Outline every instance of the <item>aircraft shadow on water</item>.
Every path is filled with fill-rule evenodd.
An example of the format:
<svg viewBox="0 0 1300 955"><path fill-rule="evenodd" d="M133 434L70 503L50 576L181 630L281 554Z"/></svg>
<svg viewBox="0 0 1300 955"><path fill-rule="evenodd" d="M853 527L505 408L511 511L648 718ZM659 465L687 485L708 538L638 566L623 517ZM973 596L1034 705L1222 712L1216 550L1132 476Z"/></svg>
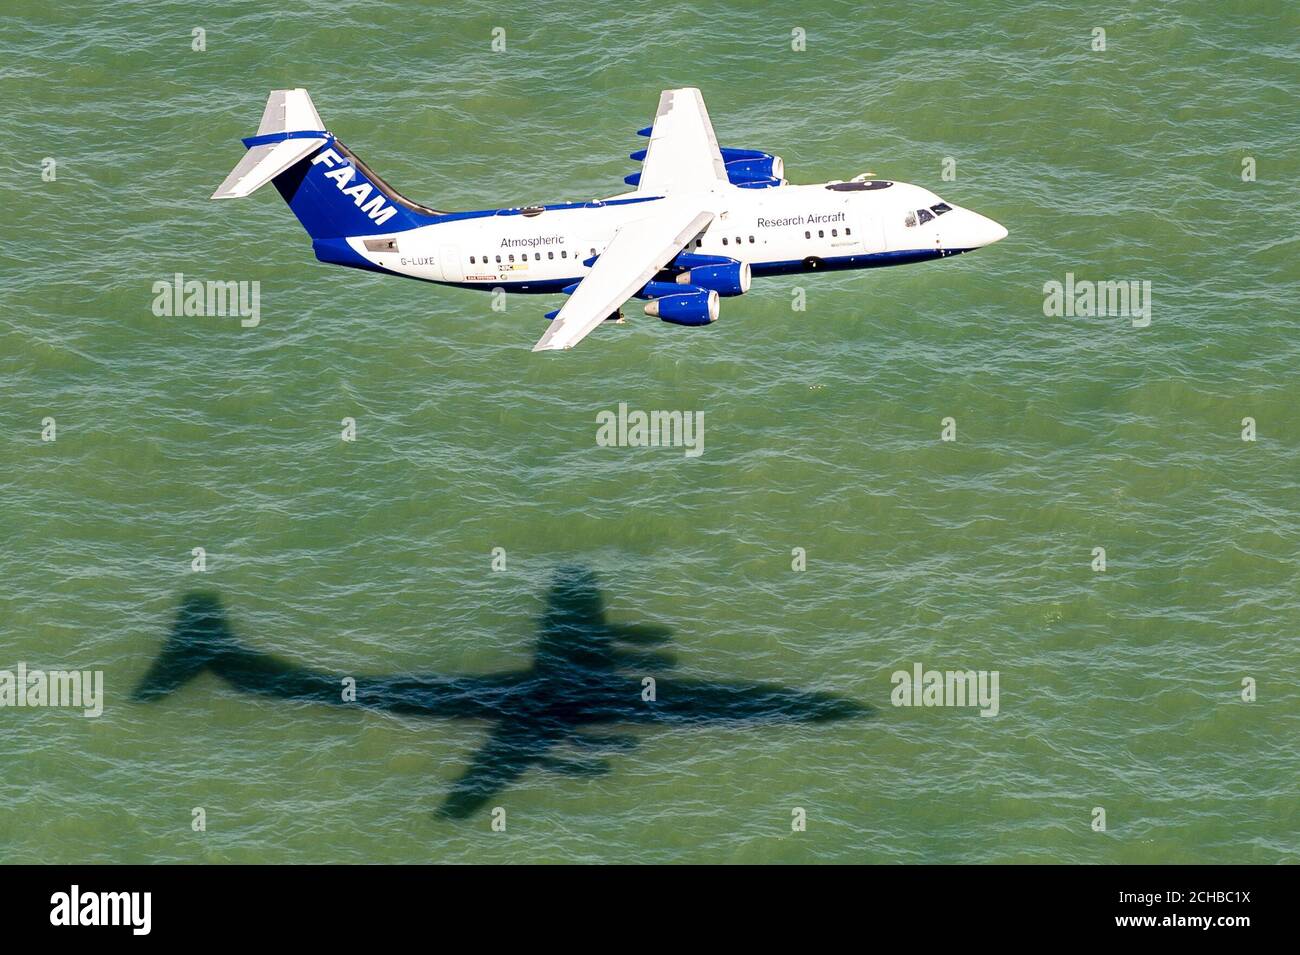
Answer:
<svg viewBox="0 0 1300 955"><path fill-rule="evenodd" d="M667 642L671 632L661 627L607 622L596 575L583 567L565 567L556 572L542 616L532 665L525 669L473 676L405 675L356 677L355 700L344 700L344 674L312 670L242 646L232 633L219 597L205 592L185 596L165 646L132 696L139 702L164 697L207 669L238 691L292 701L339 705L423 717L480 719L493 724L488 738L442 804L438 814L451 818L466 818L532 767L575 775L601 775L611 769L604 755L635 747L636 737L609 733L622 725L745 725L832 721L869 715L872 708L832 694L802 691L771 684L709 681L671 676L672 657L654 648ZM654 700L643 699L644 677L655 677Z"/></svg>

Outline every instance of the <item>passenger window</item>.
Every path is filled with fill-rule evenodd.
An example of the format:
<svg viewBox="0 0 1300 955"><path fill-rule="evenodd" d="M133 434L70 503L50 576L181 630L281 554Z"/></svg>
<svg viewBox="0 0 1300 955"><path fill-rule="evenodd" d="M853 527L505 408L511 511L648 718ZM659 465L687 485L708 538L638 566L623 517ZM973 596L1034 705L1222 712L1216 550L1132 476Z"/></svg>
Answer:
<svg viewBox="0 0 1300 955"><path fill-rule="evenodd" d="M851 235L851 228L847 227L845 229L845 235L846 237Z"/></svg>
<svg viewBox="0 0 1300 955"><path fill-rule="evenodd" d="M561 250L561 258L567 258L567 250Z"/></svg>
<svg viewBox="0 0 1300 955"><path fill-rule="evenodd" d="M811 232L809 231L805 231L805 239L811 239Z"/></svg>
<svg viewBox="0 0 1300 955"><path fill-rule="evenodd" d="M921 225L931 221L936 217L927 209L922 208L917 211L918 220Z"/></svg>
<svg viewBox="0 0 1300 955"><path fill-rule="evenodd" d="M550 260L554 259L554 252L549 250L548 251L548 260Z"/></svg>
<svg viewBox="0 0 1300 955"><path fill-rule="evenodd" d="M727 244L728 246L728 241L727 237L724 236L722 239L722 245L726 246Z"/></svg>
<svg viewBox="0 0 1300 955"><path fill-rule="evenodd" d="M513 254L509 254L508 257L508 261L511 263L515 262L515 257Z"/></svg>
<svg viewBox="0 0 1300 955"><path fill-rule="evenodd" d="M755 241L755 236L751 235L749 237L749 243L754 245Z"/></svg>
<svg viewBox="0 0 1300 955"><path fill-rule="evenodd" d="M471 264L475 264L475 257L471 255L469 258L469 263Z"/></svg>
<svg viewBox="0 0 1300 955"><path fill-rule="evenodd" d="M819 238L824 238L825 236L824 230L819 230L818 233Z"/></svg>
<svg viewBox="0 0 1300 955"><path fill-rule="evenodd" d="M496 263L501 264L502 260L501 256L499 254L494 257L496 258L495 259Z"/></svg>
<svg viewBox="0 0 1300 955"><path fill-rule="evenodd" d="M836 229L832 229L831 231L832 237L837 237L838 235L838 230Z"/></svg>

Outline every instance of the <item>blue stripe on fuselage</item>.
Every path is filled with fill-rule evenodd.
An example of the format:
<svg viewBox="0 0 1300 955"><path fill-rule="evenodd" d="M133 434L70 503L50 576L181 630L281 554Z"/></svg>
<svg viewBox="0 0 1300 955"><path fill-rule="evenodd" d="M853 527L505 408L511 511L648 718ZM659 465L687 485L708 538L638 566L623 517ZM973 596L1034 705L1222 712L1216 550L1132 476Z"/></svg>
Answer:
<svg viewBox="0 0 1300 955"><path fill-rule="evenodd" d="M751 263L751 271L756 276L795 274L810 272L873 268L907 264L937 259L972 251L972 249L914 249L828 257L810 257L806 259ZM807 262L814 259L817 264L810 268Z"/></svg>
<svg viewBox="0 0 1300 955"><path fill-rule="evenodd" d="M754 275L768 276L885 267L932 260L969 252L974 249L916 249L820 258L816 257L817 265L809 268L807 259L750 263ZM581 280L584 276L516 281L484 282L458 282L428 279L421 280L450 287L487 291L498 289L529 294L554 294ZM389 269L369 261L350 247L344 239L315 240L313 248L319 261L409 278L420 278Z"/></svg>

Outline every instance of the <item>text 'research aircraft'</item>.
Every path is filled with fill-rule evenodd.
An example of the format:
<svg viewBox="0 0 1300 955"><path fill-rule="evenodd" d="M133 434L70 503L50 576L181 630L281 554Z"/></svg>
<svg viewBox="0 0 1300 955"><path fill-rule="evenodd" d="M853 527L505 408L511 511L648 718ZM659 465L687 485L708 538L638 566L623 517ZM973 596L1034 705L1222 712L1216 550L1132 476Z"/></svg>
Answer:
<svg viewBox="0 0 1300 955"><path fill-rule="evenodd" d="M270 180L312 237L315 254L321 261L467 288L569 295L533 351L570 348L607 319L616 319L629 298L647 298L646 313L676 325L701 326L718 318L719 297L744 294L753 276L895 265L955 255L1000 241L1008 231L989 218L949 203L920 186L864 177L813 185L788 185L781 158L758 150L720 148L699 90L685 88L663 91L653 125L640 131L650 142L630 157L643 162L642 172L625 178L636 189L604 200L457 213L438 211L403 198L326 129L305 89L279 90L270 94L257 134L243 140L249 151L211 198L245 197Z"/></svg>

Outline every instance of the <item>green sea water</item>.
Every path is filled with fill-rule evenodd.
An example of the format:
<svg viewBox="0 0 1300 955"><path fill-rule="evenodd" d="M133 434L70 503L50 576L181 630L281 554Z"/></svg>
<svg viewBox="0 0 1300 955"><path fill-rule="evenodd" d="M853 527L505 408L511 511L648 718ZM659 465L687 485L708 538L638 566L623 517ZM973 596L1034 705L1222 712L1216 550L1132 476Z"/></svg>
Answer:
<svg viewBox="0 0 1300 955"><path fill-rule="evenodd" d="M0 666L103 670L107 703L96 720L69 709L0 709L0 859L6 862L1295 862L1300 860L1300 389L1297 384L1300 14L1284 2L656 3L297 3L7 2L0 35ZM794 183L867 173L923 185L1008 226L1008 239L970 255L902 268L759 280L708 329L676 328L639 316L564 353L531 354L555 298L513 295L498 312L487 295L325 266L271 188L239 202L210 203L273 88L307 87L327 125L404 194L442 209L478 209L616 194L662 88L700 86L722 143L780 153ZM188 593L218 593L242 642L330 672L482 674L528 666L552 575L574 563L597 573L612 621L669 627L679 675L831 692L872 708L843 722L632 729L636 744L595 777L531 768L492 799L506 818L440 819L435 810L492 729L485 721L424 719L248 697L206 674L152 704L129 700ZM596 446L596 413L617 407L704 411L704 453ZM914 666L999 671L1000 710L893 707L890 674ZM153 283L186 278L260 282L260 325L222 316L156 317ZM1152 319L1044 315L1044 282L1150 281Z"/></svg>

